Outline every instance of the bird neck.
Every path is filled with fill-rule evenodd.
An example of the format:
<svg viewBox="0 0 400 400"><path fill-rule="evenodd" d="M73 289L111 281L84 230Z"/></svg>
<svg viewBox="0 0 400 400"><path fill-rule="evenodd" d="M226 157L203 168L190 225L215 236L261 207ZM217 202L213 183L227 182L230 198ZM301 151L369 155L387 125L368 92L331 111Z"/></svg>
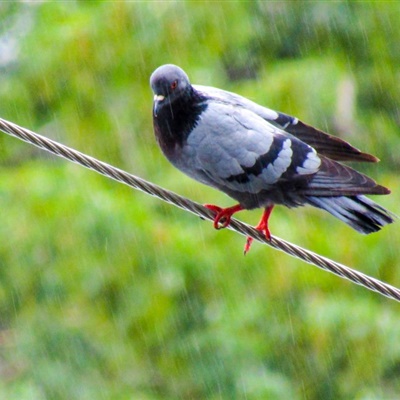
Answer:
<svg viewBox="0 0 400 400"><path fill-rule="evenodd" d="M191 87L189 92L172 102L164 105L160 109L156 117L153 114L153 119L155 134L161 148L166 155L172 151L178 146L182 147L190 133L197 124L201 114L207 107L204 96L202 96Z"/></svg>

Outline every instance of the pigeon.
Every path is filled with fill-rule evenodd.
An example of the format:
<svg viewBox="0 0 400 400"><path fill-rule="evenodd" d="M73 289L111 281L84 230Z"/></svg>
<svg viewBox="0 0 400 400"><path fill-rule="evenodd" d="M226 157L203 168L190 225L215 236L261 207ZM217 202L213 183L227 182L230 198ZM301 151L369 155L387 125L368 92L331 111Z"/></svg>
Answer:
<svg viewBox="0 0 400 400"><path fill-rule="evenodd" d="M382 207L365 196L390 194L390 190L365 175L342 163L348 161L373 162L379 161L375 156L363 152L338 137L332 136L307 124L292 116L269 109L239 95L217 88L191 84L187 75L179 66L168 64L155 69L150 78L150 85L154 93L153 114L153 123L156 140L166 158L177 168L190 177L204 184L220 190L239 203L226 209L209 203L204 206L214 212L214 227L218 229L229 226L232 215L241 210L264 209L262 217L256 228L270 241L271 237L268 222L274 205L283 205L290 208L306 205L310 205L328 212L360 233L367 234L378 231L384 226L394 221L394 214ZM247 238L244 253L248 252L252 243L252 238Z"/></svg>

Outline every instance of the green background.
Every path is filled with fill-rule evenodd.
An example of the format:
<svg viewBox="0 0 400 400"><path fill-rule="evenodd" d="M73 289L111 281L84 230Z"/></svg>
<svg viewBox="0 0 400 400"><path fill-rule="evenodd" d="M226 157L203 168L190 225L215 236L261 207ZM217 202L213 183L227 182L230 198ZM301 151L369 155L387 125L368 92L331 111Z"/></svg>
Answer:
<svg viewBox="0 0 400 400"><path fill-rule="evenodd" d="M400 307L395 302L257 243L245 258L242 254L244 238L227 230L215 231L210 223L0 133L0 398L11 399L353 399L394 399L400 396ZM234 203L224 195L186 178L163 158L155 142L151 122L152 93L147 82L152 71L163 63L175 63L185 69L194 83L216 86L238 93L338 135L382 160L380 164L356 166L393 190L391 195L378 198L378 202L399 214L398 188L400 116L400 4L396 2L135 2L62 1L26 3L0 2L0 116L195 200L227 206ZM399 223L391 225L376 234L364 237L324 212L309 208L290 210L278 206L270 221L271 233L399 287ZM261 211L239 213L240 218L255 225Z"/></svg>

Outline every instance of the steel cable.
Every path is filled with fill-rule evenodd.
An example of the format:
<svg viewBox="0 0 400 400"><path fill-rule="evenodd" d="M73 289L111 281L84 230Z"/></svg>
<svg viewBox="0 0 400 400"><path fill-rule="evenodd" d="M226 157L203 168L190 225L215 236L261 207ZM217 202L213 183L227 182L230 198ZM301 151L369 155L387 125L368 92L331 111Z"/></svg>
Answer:
<svg viewBox="0 0 400 400"><path fill-rule="evenodd" d="M95 171L112 179L151 195L208 220L214 220L213 213L202 205L131 174L82 153L1 118L0 119L0 130L8 134L56 155ZM233 218L228 228L245 236L249 236L261 242L338 276L395 300L400 301L400 290L386 283L355 270L274 236L269 241L258 231L252 227Z"/></svg>

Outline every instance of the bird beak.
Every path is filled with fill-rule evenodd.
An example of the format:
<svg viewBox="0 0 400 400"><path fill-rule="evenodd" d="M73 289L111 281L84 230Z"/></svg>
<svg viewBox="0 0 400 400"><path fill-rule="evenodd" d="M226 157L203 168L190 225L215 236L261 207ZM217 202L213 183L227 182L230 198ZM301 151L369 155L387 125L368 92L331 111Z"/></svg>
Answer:
<svg viewBox="0 0 400 400"><path fill-rule="evenodd" d="M156 118L158 113L160 107L160 103L165 99L165 96L161 95L156 95L154 96L153 113Z"/></svg>

